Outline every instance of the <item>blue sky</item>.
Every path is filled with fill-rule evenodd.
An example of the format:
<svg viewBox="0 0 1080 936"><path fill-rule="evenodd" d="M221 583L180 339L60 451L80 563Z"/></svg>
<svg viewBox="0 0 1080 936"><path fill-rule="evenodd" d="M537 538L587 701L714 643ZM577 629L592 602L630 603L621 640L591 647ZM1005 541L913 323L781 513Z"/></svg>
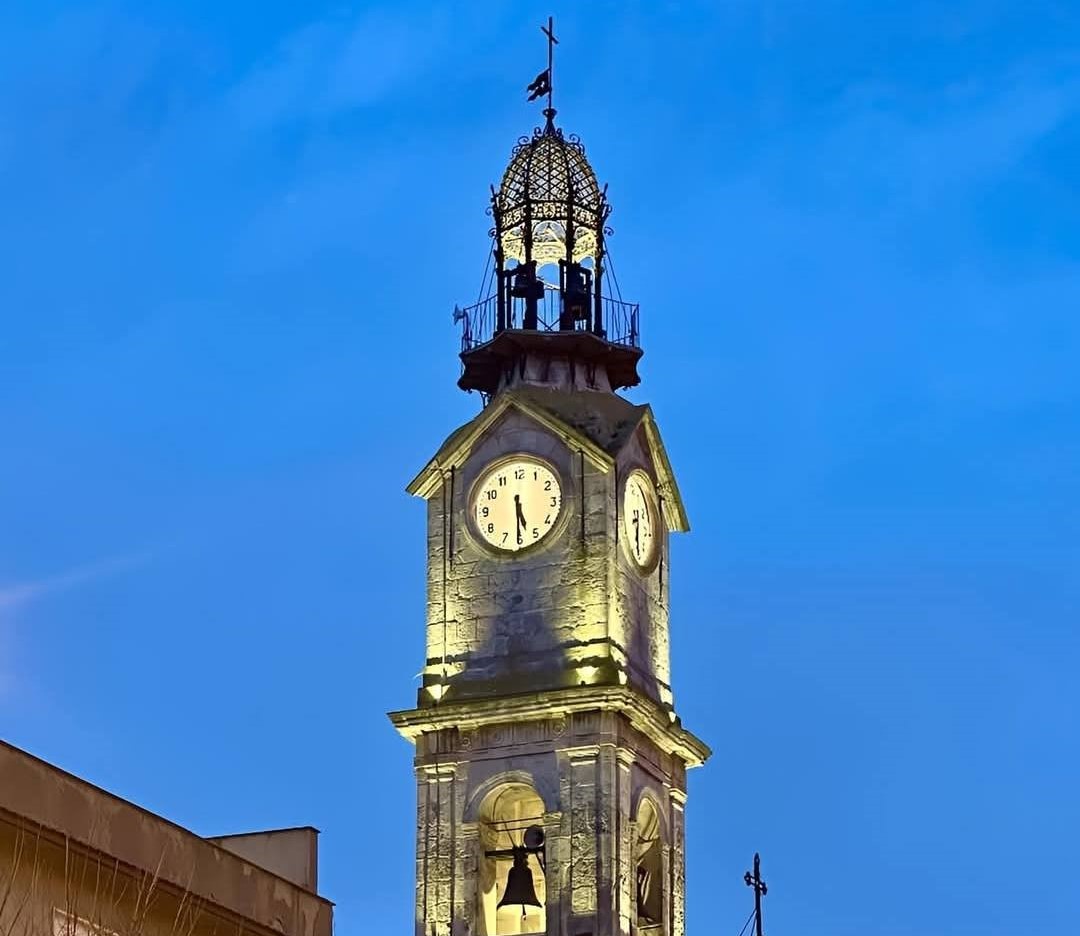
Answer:
<svg viewBox="0 0 1080 936"><path fill-rule="evenodd" d="M453 304L475 301L487 250L485 203L515 140L541 119L522 91L544 62L538 25L552 11L561 40L556 75L559 123L580 134L614 204L612 249L624 294L642 302L644 383L631 396L654 404L694 525L672 548L673 658L678 710L716 755L690 778L689 932L736 933L751 905L741 874L763 852L770 936L1000 934L1080 928L1079 790L1080 353L1080 7L1068 2L766 2L515 5L36 1L0 8L0 425L0 736L206 835L307 822L322 828L322 889L338 903L338 932L409 931L412 908L412 756L383 714L410 704L423 650L423 508L402 487L448 432L480 405L458 390Z"/></svg>

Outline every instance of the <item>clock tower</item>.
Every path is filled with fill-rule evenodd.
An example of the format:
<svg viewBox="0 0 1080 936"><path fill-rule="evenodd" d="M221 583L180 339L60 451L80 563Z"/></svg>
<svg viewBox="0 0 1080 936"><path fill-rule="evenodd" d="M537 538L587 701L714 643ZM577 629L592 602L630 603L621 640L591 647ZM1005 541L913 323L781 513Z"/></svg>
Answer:
<svg viewBox="0 0 1080 936"><path fill-rule="evenodd" d="M488 298L454 314L462 329L460 389L479 392L484 404L478 416L453 432L407 488L427 503L426 657L416 707L390 714L395 727L414 744L417 791L415 936L458 936L545 933L555 936L684 936L684 820L687 769L704 763L710 749L680 724L669 668L669 535L689 530L686 512L650 406L632 404L617 392L639 383L639 308L619 298L608 261L609 204L578 138L559 129L549 97L544 126L518 142L491 202L493 265ZM550 94L551 66L530 88Z"/></svg>

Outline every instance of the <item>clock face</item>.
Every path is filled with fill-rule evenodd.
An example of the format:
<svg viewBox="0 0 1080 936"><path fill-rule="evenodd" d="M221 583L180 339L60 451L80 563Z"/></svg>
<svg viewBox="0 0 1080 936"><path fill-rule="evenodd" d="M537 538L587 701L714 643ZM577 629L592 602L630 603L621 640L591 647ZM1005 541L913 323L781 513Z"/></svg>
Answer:
<svg viewBox="0 0 1080 936"><path fill-rule="evenodd" d="M644 472L634 471L627 479L624 487L623 502L623 517L624 533L629 553L639 568L648 568L654 559L656 544L656 501L651 481Z"/></svg>
<svg viewBox="0 0 1080 936"><path fill-rule="evenodd" d="M518 456L498 463L485 472L477 485L473 510L476 529L488 544L500 550L514 552L536 544L552 530L560 513L562 503L561 488L556 473L544 463L528 456Z"/></svg>

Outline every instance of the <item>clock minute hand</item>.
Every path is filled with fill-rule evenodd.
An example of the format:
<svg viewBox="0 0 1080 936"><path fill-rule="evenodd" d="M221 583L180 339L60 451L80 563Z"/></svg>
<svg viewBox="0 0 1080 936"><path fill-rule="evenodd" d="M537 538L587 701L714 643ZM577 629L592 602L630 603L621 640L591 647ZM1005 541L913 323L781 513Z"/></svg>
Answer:
<svg viewBox="0 0 1080 936"><path fill-rule="evenodd" d="M640 518L636 516L633 518L635 545L635 554L640 555Z"/></svg>

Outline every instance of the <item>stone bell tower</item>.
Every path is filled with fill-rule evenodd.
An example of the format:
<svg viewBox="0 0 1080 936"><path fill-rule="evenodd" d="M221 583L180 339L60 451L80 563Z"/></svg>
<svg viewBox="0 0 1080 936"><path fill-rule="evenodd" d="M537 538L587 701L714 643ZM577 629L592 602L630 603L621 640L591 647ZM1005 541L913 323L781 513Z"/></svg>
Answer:
<svg viewBox="0 0 1080 936"><path fill-rule="evenodd" d="M701 765L711 752L679 722L669 671L669 534L688 530L687 516L650 407L630 403L616 392L639 382L639 307L608 295L605 234L610 207L578 139L558 129L549 99L544 126L518 143L492 201L494 272L490 297L454 315L463 325L460 387L482 394L483 411L451 434L407 489L427 502L428 569L426 658L416 708L390 714L395 727L416 746L417 828L415 929L417 936L546 933L552 936L684 936L684 820L687 768Z"/></svg>

